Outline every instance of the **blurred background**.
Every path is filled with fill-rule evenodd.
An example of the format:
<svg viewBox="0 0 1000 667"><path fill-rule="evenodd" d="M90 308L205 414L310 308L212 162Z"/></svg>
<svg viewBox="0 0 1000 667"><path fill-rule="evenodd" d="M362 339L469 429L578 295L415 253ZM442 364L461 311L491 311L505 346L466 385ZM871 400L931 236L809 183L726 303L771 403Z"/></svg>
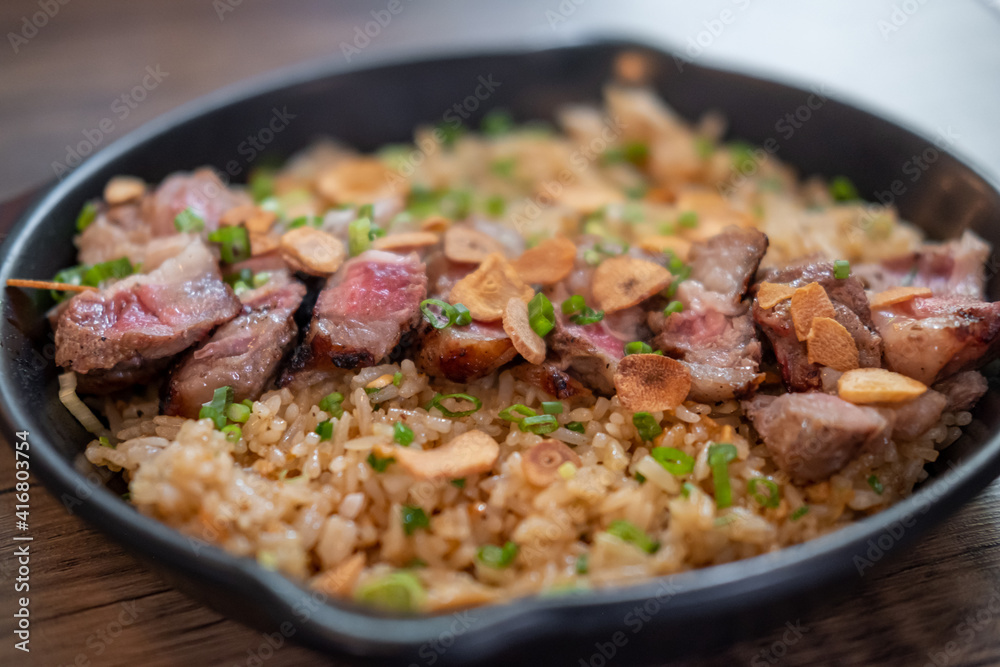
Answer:
<svg viewBox="0 0 1000 667"><path fill-rule="evenodd" d="M411 54L566 43L604 34L634 36L676 51L699 64L719 65L796 83L825 85L834 96L897 119L931 136L949 131L957 136L955 148L1000 181L1000 133L996 129L1000 96L1000 0L854 0L835 2L783 0L508 0L504 2L400 0L403 9L368 39L363 27L387 7L389 0L173 0L166 2L111 0L2 0L0 18L5 43L0 52L0 201L54 179L80 142L100 140L99 149L160 114L228 84L309 59L327 58L357 67Z"/></svg>

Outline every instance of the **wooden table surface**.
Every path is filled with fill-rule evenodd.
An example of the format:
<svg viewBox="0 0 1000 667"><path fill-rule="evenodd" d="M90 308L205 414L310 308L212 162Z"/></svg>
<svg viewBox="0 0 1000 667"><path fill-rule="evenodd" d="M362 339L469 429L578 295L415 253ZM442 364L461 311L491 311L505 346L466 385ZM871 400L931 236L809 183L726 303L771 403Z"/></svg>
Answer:
<svg viewBox="0 0 1000 667"><path fill-rule="evenodd" d="M3 102L0 106L0 194L7 198L16 191L53 178L51 163L63 157L65 145L108 113L109 105L147 66L159 63L172 75L116 127L109 141L173 106L248 75L316 55L334 53L369 11L369 5L302 0L288 3L223 0L232 11L221 14L210 2L127 3L122 0L67 2L12 58L9 50L0 57ZM112 541L70 514L33 479L31 486L31 654L15 651L13 639L16 578L13 453L0 447L0 665L252 665L264 641L261 634L225 618L172 589ZM998 481L909 549L865 574L850 598L833 604L817 598L812 611L788 622L799 627L801 637L782 627L753 640L730 646L688 664L721 665L1000 665L1000 485ZM428 32L446 24L445 13L431 19L415 16L384 42L428 43ZM39 9L37 0L8 0L0 4L0 32L16 31ZM267 666L330 664L330 658L287 644L266 660ZM535 22L544 22L543 9L532 8ZM590 656L594 647L580 646L580 656ZM253 48L267 41L268 49Z"/></svg>

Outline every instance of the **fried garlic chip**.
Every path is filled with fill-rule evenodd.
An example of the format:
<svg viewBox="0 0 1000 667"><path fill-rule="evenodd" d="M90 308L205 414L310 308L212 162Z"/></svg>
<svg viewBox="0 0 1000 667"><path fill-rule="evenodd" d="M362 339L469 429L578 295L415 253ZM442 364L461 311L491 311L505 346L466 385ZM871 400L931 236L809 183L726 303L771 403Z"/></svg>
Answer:
<svg viewBox="0 0 1000 667"><path fill-rule="evenodd" d="M316 276L327 276L336 272L346 258L346 251L342 242L330 234L308 226L304 226L289 231L281 236L280 248L283 259L294 269Z"/></svg>
<svg viewBox="0 0 1000 667"><path fill-rule="evenodd" d="M489 471L499 457L499 445L490 435L478 430L470 430L435 448L427 450L406 447L386 445L377 445L378 453L383 456L391 456L408 473L417 479L455 479Z"/></svg>
<svg viewBox="0 0 1000 667"><path fill-rule="evenodd" d="M508 302L502 315L502 322L503 328L510 338L516 351L529 363L537 365L542 363L546 357L546 342L531 328L527 304L520 297L511 297Z"/></svg>
<svg viewBox="0 0 1000 667"><path fill-rule="evenodd" d="M628 256L619 256L606 259L595 269L592 281L592 292L599 309L609 312L616 312L636 305L663 290L670 285L672 277L667 269L650 261Z"/></svg>
<svg viewBox="0 0 1000 667"><path fill-rule="evenodd" d="M809 334L814 318L835 318L836 312L824 288L818 282L813 282L795 290L791 298L790 310L796 334L799 341L804 341Z"/></svg>
<svg viewBox="0 0 1000 667"><path fill-rule="evenodd" d="M806 340L807 344L807 358L809 362L829 367L839 371L847 371L858 368L859 355L856 343L846 328L834 319L826 317L817 317L812 320L812 326Z"/></svg>
<svg viewBox="0 0 1000 667"><path fill-rule="evenodd" d="M691 376L688 367L681 362L665 356L653 354L635 354L624 357L619 363L614 376L614 383L619 400L626 409L636 412L648 412L674 409L685 400L691 389Z"/></svg>
<svg viewBox="0 0 1000 667"><path fill-rule="evenodd" d="M444 235L444 255L453 262L479 264L491 254L496 253L502 254L504 249L500 243L489 235L468 227L461 226L448 228Z"/></svg>
<svg viewBox="0 0 1000 667"><path fill-rule="evenodd" d="M527 250L512 264L523 281L528 284L550 285L565 279L573 270L575 263L577 249L574 243L565 237L556 237L544 241L535 247Z"/></svg>
<svg viewBox="0 0 1000 667"><path fill-rule="evenodd" d="M876 309L880 309L916 298L921 297L929 297L933 296L932 290L926 287L902 286L888 289L873 295L870 302L871 308Z"/></svg>
<svg viewBox="0 0 1000 667"><path fill-rule="evenodd" d="M795 288L788 285L776 283L762 282L758 288L756 298L761 308L770 309L779 303L792 297L796 290Z"/></svg>
<svg viewBox="0 0 1000 667"><path fill-rule="evenodd" d="M568 461L578 468L582 465L580 457L565 444L558 440L546 439L525 452L522 461L522 470L526 479L530 484L541 487L549 485L559 477L559 467Z"/></svg>
<svg viewBox="0 0 1000 667"><path fill-rule="evenodd" d="M534 296L534 291L520 279L516 271L500 253L493 253L486 257L477 269L457 282L453 287L447 300L453 304L460 303L466 306L474 319L487 322L494 322L502 319L503 313L510 299L515 297L527 302Z"/></svg>
<svg viewBox="0 0 1000 667"><path fill-rule="evenodd" d="M379 250L392 251L406 251L431 246L437 244L440 238L438 234L425 231L416 231L414 232L400 232L377 238L373 242L372 247Z"/></svg>
<svg viewBox="0 0 1000 667"><path fill-rule="evenodd" d="M854 404L879 403L893 403L909 401L918 397L927 391L927 386L920 382L904 375L880 368L858 368L844 373L838 380L838 393L841 398Z"/></svg>

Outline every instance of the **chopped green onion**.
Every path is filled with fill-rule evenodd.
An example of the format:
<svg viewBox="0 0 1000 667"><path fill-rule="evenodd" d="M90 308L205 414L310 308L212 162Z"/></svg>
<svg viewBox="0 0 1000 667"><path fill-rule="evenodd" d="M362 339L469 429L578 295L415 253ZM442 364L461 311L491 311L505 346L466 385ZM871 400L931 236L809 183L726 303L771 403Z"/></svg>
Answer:
<svg viewBox="0 0 1000 667"><path fill-rule="evenodd" d="M421 608L426 598L426 594L420 581L414 574L406 571L396 571L366 582L359 587L355 595L358 601L384 611L393 612L416 612Z"/></svg>
<svg viewBox="0 0 1000 667"><path fill-rule="evenodd" d="M426 568L428 564L422 559L418 557L414 557L403 566L407 569L413 569Z"/></svg>
<svg viewBox="0 0 1000 667"><path fill-rule="evenodd" d="M372 218L360 214L359 217L349 223L348 230L349 250L350 256L357 256L369 248L372 240L370 234L372 227Z"/></svg>
<svg viewBox="0 0 1000 667"><path fill-rule="evenodd" d="M254 403L255 402L251 399L245 399L240 403L243 405L252 410Z"/></svg>
<svg viewBox="0 0 1000 667"><path fill-rule="evenodd" d="M622 220L627 223L636 223L641 222L644 218L643 211L640 205L636 202L628 202L623 206L622 216Z"/></svg>
<svg viewBox="0 0 1000 667"><path fill-rule="evenodd" d="M502 178L512 178L516 164L516 158L510 157L493 161L490 166L491 171L493 174Z"/></svg>
<svg viewBox="0 0 1000 667"><path fill-rule="evenodd" d="M134 267L126 256L118 259L112 260L94 265L90 267L83 273L82 284L94 286L98 286L104 281L112 278L117 279L124 278L134 273Z"/></svg>
<svg viewBox="0 0 1000 667"><path fill-rule="evenodd" d="M649 554L655 553L659 548L659 544L651 539L647 534L632 523L625 520L615 520L609 526L606 532L614 536L639 548Z"/></svg>
<svg viewBox="0 0 1000 667"><path fill-rule="evenodd" d="M460 220L468 217L472 201L471 192L462 190L451 190L444 193L438 201L438 207L442 215L453 220Z"/></svg>
<svg viewBox="0 0 1000 667"><path fill-rule="evenodd" d="M478 561L487 566L496 569L502 569L511 565L517 556L519 549L515 542L507 541L503 547L492 545L486 545L479 548L476 557Z"/></svg>
<svg viewBox="0 0 1000 667"><path fill-rule="evenodd" d="M320 441L326 441L331 439L333 434L333 422L330 420L325 420L316 425L315 431L320 437Z"/></svg>
<svg viewBox="0 0 1000 667"><path fill-rule="evenodd" d="M510 132L514 126L514 122L510 113L504 109L493 109L484 116L480 123L481 130L486 136L496 137Z"/></svg>
<svg viewBox="0 0 1000 667"><path fill-rule="evenodd" d="M584 262L591 266L596 266L601 262L603 258L602 254L598 251L594 249L589 249L584 252Z"/></svg>
<svg viewBox="0 0 1000 667"><path fill-rule="evenodd" d="M638 141L630 141L624 145L623 150L624 159L633 164L638 166L642 164L648 159L649 153L649 148L646 143Z"/></svg>
<svg viewBox="0 0 1000 667"><path fill-rule="evenodd" d="M229 226L220 228L208 235L208 241L219 243L222 258L224 262L231 264L246 260L250 257L250 243L248 233L245 228L237 226Z"/></svg>
<svg viewBox="0 0 1000 667"><path fill-rule="evenodd" d="M466 482L465 478L459 478L450 480L450 484L451 484L457 488L462 489L465 487Z"/></svg>
<svg viewBox="0 0 1000 667"><path fill-rule="evenodd" d="M451 149L457 140L465 132L465 128L461 122L457 120L452 120L447 122L443 122L437 125L435 134L440 135L439 140L445 148Z"/></svg>
<svg viewBox="0 0 1000 667"><path fill-rule="evenodd" d="M674 300L668 303L668 305L664 308L663 313L666 316L668 316L675 313L679 313L683 311L683 304L679 301Z"/></svg>
<svg viewBox="0 0 1000 667"><path fill-rule="evenodd" d="M603 320L605 314L603 310L595 310L589 307L586 307L583 312L570 317L571 322L578 325L588 325L597 323Z"/></svg>
<svg viewBox="0 0 1000 667"><path fill-rule="evenodd" d="M845 202L859 200L860 196L855 186L851 180L844 176L836 176L831 181L829 187L829 191L834 201L841 202Z"/></svg>
<svg viewBox="0 0 1000 667"><path fill-rule="evenodd" d="M732 504L732 492L728 470L728 464L737 458L738 453L736 447L728 443L710 444L708 451L708 463L712 470L715 489L716 506L720 509L728 507Z"/></svg>
<svg viewBox="0 0 1000 667"><path fill-rule="evenodd" d="M750 173L754 167L756 163L754 156L754 147L744 142L733 142L730 147L732 158L733 167L741 172L745 174Z"/></svg>
<svg viewBox="0 0 1000 667"><path fill-rule="evenodd" d="M230 421L241 423L245 423L248 419L252 409L242 403L234 403L227 409L227 415Z"/></svg>
<svg viewBox="0 0 1000 667"><path fill-rule="evenodd" d="M112 446L108 437L104 436L100 436L98 439L100 446L102 446L114 449L115 447Z"/></svg>
<svg viewBox="0 0 1000 667"><path fill-rule="evenodd" d="M225 436L227 441L234 443L238 442L242 437L242 431L240 426L236 424L232 424L222 428L221 431Z"/></svg>
<svg viewBox="0 0 1000 667"><path fill-rule="evenodd" d="M650 453L653 459L657 461L662 467L675 476L679 476L692 473L695 463L695 459L686 453L678 449L671 447L654 447Z"/></svg>
<svg viewBox="0 0 1000 667"><path fill-rule="evenodd" d="M561 312L566 315L572 315L581 312L586 307L585 298L581 295L577 294L570 297L561 303Z"/></svg>
<svg viewBox="0 0 1000 667"><path fill-rule="evenodd" d="M482 402L479 398L463 393L459 393L443 395L438 393L434 397L425 408L429 411L433 408L437 408L445 417L464 417L472 414L479 410L482 406ZM473 408L465 411L453 411L445 407L441 402L447 399L460 400L469 402L473 404Z"/></svg>
<svg viewBox="0 0 1000 667"><path fill-rule="evenodd" d="M791 521L795 521L799 519L803 516L808 513L809 509L809 505L803 505L795 510L790 517Z"/></svg>
<svg viewBox="0 0 1000 667"><path fill-rule="evenodd" d="M94 222L98 213L98 205L94 202L88 202L83 205L76 220L76 229L78 232L82 232Z"/></svg>
<svg viewBox="0 0 1000 667"><path fill-rule="evenodd" d="M695 487L693 483L687 482L683 482L681 490L681 494L685 499L689 498L691 493Z"/></svg>
<svg viewBox="0 0 1000 667"><path fill-rule="evenodd" d="M677 224L684 228L688 228L689 229L697 227L699 220L698 214L693 211L686 211L679 216L677 220Z"/></svg>
<svg viewBox="0 0 1000 667"><path fill-rule="evenodd" d="M565 428L571 431L579 433L585 433L585 427L583 423L578 421L572 421L565 424Z"/></svg>
<svg viewBox="0 0 1000 667"><path fill-rule="evenodd" d="M401 514L404 531L408 536L413 534L416 530L429 527L429 519L424 510L419 507L404 505L401 509Z"/></svg>
<svg viewBox="0 0 1000 667"><path fill-rule="evenodd" d="M307 225L318 228L322 226L323 218L318 216L300 216L291 221L287 226L288 229L294 229L306 226Z"/></svg>
<svg viewBox="0 0 1000 667"><path fill-rule="evenodd" d="M714 150L714 145L711 139L701 136L697 136L694 140L694 145L696 153L701 159L706 159L710 157Z"/></svg>
<svg viewBox="0 0 1000 667"><path fill-rule="evenodd" d="M241 282L245 284L251 283L253 280L253 272L248 268L244 268L239 271L224 276L224 281L235 289L236 285Z"/></svg>
<svg viewBox="0 0 1000 667"><path fill-rule="evenodd" d="M205 224L203 219L199 216L190 208L186 208L174 217L174 225L177 231L182 233L195 232L199 232L203 230Z"/></svg>
<svg viewBox="0 0 1000 667"><path fill-rule="evenodd" d="M539 292L532 298L528 304L529 321L532 329L536 334L543 338L554 328L555 322L555 318L554 309L550 301L543 293Z"/></svg>
<svg viewBox="0 0 1000 667"><path fill-rule="evenodd" d="M372 224L369 233L369 240L373 241L377 238L386 236L387 232L379 226Z"/></svg>
<svg viewBox="0 0 1000 667"><path fill-rule="evenodd" d="M575 563L575 570L577 574L584 575L589 572L589 561L588 554L580 554Z"/></svg>
<svg viewBox="0 0 1000 667"><path fill-rule="evenodd" d="M768 479L759 477L748 480L748 493L761 507L768 508L775 508L779 506L781 499L780 490L776 483ZM766 493L758 490L758 486L762 486L766 489Z"/></svg>
<svg viewBox="0 0 1000 667"><path fill-rule="evenodd" d="M436 329L444 329L453 323L457 316L455 309L451 304L439 299L426 299L420 303L420 309L423 314L425 319ZM432 306L442 310L440 315L433 311Z"/></svg>
<svg viewBox="0 0 1000 667"><path fill-rule="evenodd" d="M408 447L414 441L414 434L413 430L402 422L396 422L393 429L393 438L396 443L404 447Z"/></svg>
<svg viewBox="0 0 1000 667"><path fill-rule="evenodd" d="M466 326L472 322L472 317L468 308L462 304L458 303L453 305L455 315L453 323L456 326Z"/></svg>
<svg viewBox="0 0 1000 667"><path fill-rule="evenodd" d="M83 284L83 276L88 268L85 264L79 266L66 268L57 272L53 278L53 282L75 285L79 285ZM61 302L73 293L71 292L51 290L52 298L57 302Z"/></svg>
<svg viewBox="0 0 1000 667"><path fill-rule="evenodd" d="M627 356L635 354L649 354L653 353L652 347L648 344L642 341L633 341L624 345L624 354Z"/></svg>
<svg viewBox="0 0 1000 667"><path fill-rule="evenodd" d="M625 188L626 197L631 200L640 200L644 198L648 191L648 186L641 184L639 185Z"/></svg>
<svg viewBox="0 0 1000 667"><path fill-rule="evenodd" d="M274 194L274 182L275 170L267 167L262 167L255 170L250 174L248 184L251 195L254 201L258 203L266 199Z"/></svg>
<svg viewBox="0 0 1000 667"><path fill-rule="evenodd" d="M560 401L543 401L541 405L543 413L554 415L563 413L564 409L564 404Z"/></svg>
<svg viewBox="0 0 1000 667"><path fill-rule="evenodd" d="M371 395L378 393L381 389L381 387L367 387L364 389L366 394L370 396Z"/></svg>
<svg viewBox="0 0 1000 667"><path fill-rule="evenodd" d="M536 416L537 412L536 411L522 404L514 404L500 411L498 416L502 419L513 422L520 422L526 417Z"/></svg>
<svg viewBox="0 0 1000 667"><path fill-rule="evenodd" d="M849 278L850 273L850 262L847 260L836 260L834 263L834 277L841 280Z"/></svg>
<svg viewBox="0 0 1000 667"><path fill-rule="evenodd" d="M490 196L485 203L485 209L487 214L493 217L500 217L504 215L506 208L506 202L504 198L500 196Z"/></svg>
<svg viewBox="0 0 1000 667"><path fill-rule="evenodd" d="M638 483L641 484L646 483L647 479L643 474L638 472L635 474L635 478Z"/></svg>
<svg viewBox="0 0 1000 667"><path fill-rule="evenodd" d="M881 495L884 493L884 488L881 482L877 476L873 474L869 477L867 481L869 485L873 490L876 494Z"/></svg>
<svg viewBox="0 0 1000 667"><path fill-rule="evenodd" d="M392 384L397 387L401 385L403 378L403 373L398 371L393 374Z"/></svg>
<svg viewBox="0 0 1000 667"><path fill-rule="evenodd" d="M366 460L372 468L378 473L384 472L390 464L395 462L395 458L391 457L384 458L376 456L374 453L370 453Z"/></svg>
<svg viewBox="0 0 1000 667"><path fill-rule="evenodd" d="M522 419L519 426L522 431L529 432L540 435L550 433L558 429L559 425L556 416L549 414L543 414L541 415L529 416Z"/></svg>
<svg viewBox="0 0 1000 667"><path fill-rule="evenodd" d="M633 415L633 424L636 428L640 437L644 441L651 441L663 431L657 420L648 412L638 412Z"/></svg>
<svg viewBox="0 0 1000 667"><path fill-rule="evenodd" d="M345 397L339 392L332 392L319 401L318 406L324 412L336 418L340 418L343 414L342 403Z"/></svg>
<svg viewBox="0 0 1000 667"><path fill-rule="evenodd" d="M231 387L226 386L215 389L211 400L203 404L199 412L199 419L211 419L217 429L221 429L226 425L228 408L233 401L233 391Z"/></svg>

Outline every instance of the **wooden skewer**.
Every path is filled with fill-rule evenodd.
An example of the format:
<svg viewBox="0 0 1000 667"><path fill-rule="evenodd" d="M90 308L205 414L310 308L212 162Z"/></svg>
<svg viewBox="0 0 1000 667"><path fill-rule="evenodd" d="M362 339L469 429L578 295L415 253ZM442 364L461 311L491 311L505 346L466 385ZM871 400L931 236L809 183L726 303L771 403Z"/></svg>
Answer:
<svg viewBox="0 0 1000 667"><path fill-rule="evenodd" d="M17 287L37 289L43 289L59 291L71 291L75 292L96 291L96 287L85 285L77 285L57 282L33 280L21 279L8 279L5 284L9 287Z"/></svg>

